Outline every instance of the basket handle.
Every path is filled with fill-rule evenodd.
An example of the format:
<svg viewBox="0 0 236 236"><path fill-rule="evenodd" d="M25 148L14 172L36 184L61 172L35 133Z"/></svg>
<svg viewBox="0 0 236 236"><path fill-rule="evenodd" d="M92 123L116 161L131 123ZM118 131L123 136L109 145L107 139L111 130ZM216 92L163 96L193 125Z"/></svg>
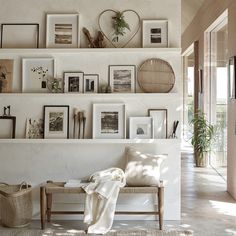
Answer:
<svg viewBox="0 0 236 236"><path fill-rule="evenodd" d="M23 181L20 185L19 191L21 191L23 186L25 185L27 190L29 187L29 185L25 182L27 181Z"/></svg>
<svg viewBox="0 0 236 236"><path fill-rule="evenodd" d="M1 185L9 186L10 185L4 182L0 182L0 186Z"/></svg>

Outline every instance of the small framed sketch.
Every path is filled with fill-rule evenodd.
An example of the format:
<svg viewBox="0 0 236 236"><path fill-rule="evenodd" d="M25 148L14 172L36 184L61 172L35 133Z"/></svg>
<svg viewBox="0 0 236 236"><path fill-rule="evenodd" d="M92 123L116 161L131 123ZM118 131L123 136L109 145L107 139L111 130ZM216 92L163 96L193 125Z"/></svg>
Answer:
<svg viewBox="0 0 236 236"><path fill-rule="evenodd" d="M229 98L234 99L236 98L236 80L235 82L236 78L236 57L234 56L229 59L228 72L228 88Z"/></svg>
<svg viewBox="0 0 236 236"><path fill-rule="evenodd" d="M79 16L78 12L73 14L47 14L46 38L46 47L49 48L78 48L79 46Z"/></svg>
<svg viewBox="0 0 236 236"><path fill-rule="evenodd" d="M157 139L166 139L167 137L167 109L149 109L148 111L148 115L153 118L154 128L154 138Z"/></svg>
<svg viewBox="0 0 236 236"><path fill-rule="evenodd" d="M99 85L99 76L96 74L84 74L84 93L98 93Z"/></svg>
<svg viewBox="0 0 236 236"><path fill-rule="evenodd" d="M82 72L64 72L64 92L67 93L83 93L83 87L84 77L84 73Z"/></svg>
<svg viewBox="0 0 236 236"><path fill-rule="evenodd" d="M109 84L113 93L133 93L135 92L136 74L136 66L132 65L110 65L109 68Z"/></svg>
<svg viewBox="0 0 236 236"><path fill-rule="evenodd" d="M44 106L44 138L47 139L64 139L69 138L69 106L67 105L48 105Z"/></svg>
<svg viewBox="0 0 236 236"><path fill-rule="evenodd" d="M39 46L39 24L31 23L9 23L7 24L1 24L1 48L38 48Z"/></svg>
<svg viewBox="0 0 236 236"><path fill-rule="evenodd" d="M44 132L43 125L43 120L41 119L35 119L30 118L26 119L26 136L25 134L26 139L42 139L43 137Z"/></svg>
<svg viewBox="0 0 236 236"><path fill-rule="evenodd" d="M153 118L151 117L130 117L129 120L129 138L132 139L152 139L154 138L153 125Z"/></svg>
<svg viewBox="0 0 236 236"><path fill-rule="evenodd" d="M49 90L47 86L47 81L54 77L54 59L52 58L23 58L22 61L22 92L31 93L45 93L49 92Z"/></svg>
<svg viewBox="0 0 236 236"><path fill-rule="evenodd" d="M142 43L144 48L151 48L168 47L168 21L166 20L143 20L142 25Z"/></svg>
<svg viewBox="0 0 236 236"><path fill-rule="evenodd" d="M12 92L12 88L13 74L13 63L14 61L10 59L0 59L0 93L8 93Z"/></svg>
<svg viewBox="0 0 236 236"><path fill-rule="evenodd" d="M96 139L124 139L126 136L126 115L125 104L116 103L114 104L107 103L109 104L93 104L93 138Z"/></svg>

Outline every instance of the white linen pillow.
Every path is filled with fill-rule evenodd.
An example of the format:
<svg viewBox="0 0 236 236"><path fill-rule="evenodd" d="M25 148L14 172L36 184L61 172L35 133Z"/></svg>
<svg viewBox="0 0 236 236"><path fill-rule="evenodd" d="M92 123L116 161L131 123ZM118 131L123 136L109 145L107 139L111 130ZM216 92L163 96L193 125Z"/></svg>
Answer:
<svg viewBox="0 0 236 236"><path fill-rule="evenodd" d="M158 186L160 183L160 166L162 162L166 157L166 155L154 155L143 153L139 151L129 147L125 150L126 159L127 161L125 170L126 182L128 186Z"/></svg>

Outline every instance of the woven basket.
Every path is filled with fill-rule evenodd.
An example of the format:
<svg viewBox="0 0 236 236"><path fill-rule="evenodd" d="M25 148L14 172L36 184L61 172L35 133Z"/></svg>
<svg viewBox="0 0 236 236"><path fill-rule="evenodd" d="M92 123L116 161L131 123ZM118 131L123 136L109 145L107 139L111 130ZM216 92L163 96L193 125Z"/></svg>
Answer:
<svg viewBox="0 0 236 236"><path fill-rule="evenodd" d="M11 227L22 227L27 226L30 222L32 218L32 190L30 185L29 185L25 182L22 183L18 185L9 185L4 183L0 183L1 206L1 217L2 223L4 226Z"/></svg>

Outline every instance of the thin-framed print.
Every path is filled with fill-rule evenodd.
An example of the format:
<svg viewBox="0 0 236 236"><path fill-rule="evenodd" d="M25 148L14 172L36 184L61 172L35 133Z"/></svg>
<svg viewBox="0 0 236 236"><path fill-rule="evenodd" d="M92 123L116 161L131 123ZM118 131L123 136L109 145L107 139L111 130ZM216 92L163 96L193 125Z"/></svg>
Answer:
<svg viewBox="0 0 236 236"><path fill-rule="evenodd" d="M44 138L47 139L64 139L69 138L69 106L67 105L45 105L44 108Z"/></svg>
<svg viewBox="0 0 236 236"><path fill-rule="evenodd" d="M107 104L93 104L93 138L96 139L122 139L126 138L126 113L125 104L121 103L109 103Z"/></svg>
<svg viewBox="0 0 236 236"><path fill-rule="evenodd" d="M234 99L236 98L236 92L235 94L236 88L236 84L235 80L236 72L236 66L235 68L236 62L236 57L234 56L230 58L229 58L228 75L229 79L228 80L228 88L229 98Z"/></svg>
<svg viewBox="0 0 236 236"><path fill-rule="evenodd" d="M46 47L49 48L78 48L79 46L79 14L77 13L73 13L71 14L47 14L46 38Z"/></svg>
<svg viewBox="0 0 236 236"><path fill-rule="evenodd" d="M54 62L55 64L54 58L23 58L22 61L22 92L29 93L45 93L50 92L47 85L47 81L53 78L55 73L54 70Z"/></svg>
<svg viewBox="0 0 236 236"><path fill-rule="evenodd" d="M9 23L7 24L1 24L1 48L38 48L39 46L39 24L35 23Z"/></svg>
<svg viewBox="0 0 236 236"><path fill-rule="evenodd" d="M84 93L98 93L99 85L99 75L97 74L84 74Z"/></svg>
<svg viewBox="0 0 236 236"><path fill-rule="evenodd" d="M83 89L84 85L83 86L84 78L84 73L82 72L64 72L64 92L67 93L83 93Z"/></svg>
<svg viewBox="0 0 236 236"><path fill-rule="evenodd" d="M15 139L16 127L16 118L15 116L3 115L4 116L0 116L0 130L1 130L0 134L0 138L7 139L11 138L14 139Z"/></svg>
<svg viewBox="0 0 236 236"><path fill-rule="evenodd" d="M110 65L109 68L109 84L113 93L133 93L135 92L136 76L136 66L134 65Z"/></svg>
<svg viewBox="0 0 236 236"><path fill-rule="evenodd" d="M168 126L167 128L168 120L167 121L168 117L167 109L149 109L148 111L148 115L153 118L154 132L154 138L157 139L165 139L167 138L167 134Z"/></svg>
<svg viewBox="0 0 236 236"><path fill-rule="evenodd" d="M142 23L142 43L144 48L153 48L168 47L168 21L166 20L143 20Z"/></svg>
<svg viewBox="0 0 236 236"><path fill-rule="evenodd" d="M129 120L129 138L132 139L152 139L154 138L153 125L153 118L151 117L130 117Z"/></svg>
<svg viewBox="0 0 236 236"><path fill-rule="evenodd" d="M14 60L8 59L0 59L0 93L11 93L12 91L13 73L13 68Z"/></svg>

